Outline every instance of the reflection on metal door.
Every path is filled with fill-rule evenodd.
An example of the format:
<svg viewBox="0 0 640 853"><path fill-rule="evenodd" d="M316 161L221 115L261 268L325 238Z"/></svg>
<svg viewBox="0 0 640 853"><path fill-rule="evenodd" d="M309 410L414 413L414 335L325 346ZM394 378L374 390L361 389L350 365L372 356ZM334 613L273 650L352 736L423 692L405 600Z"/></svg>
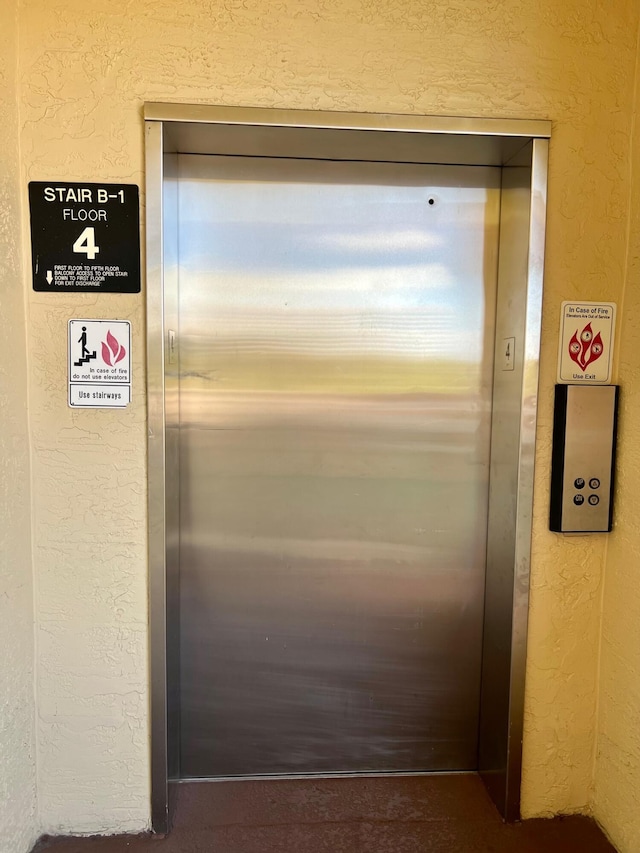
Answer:
<svg viewBox="0 0 640 853"><path fill-rule="evenodd" d="M181 777L266 774L471 769L476 767L488 480L488 460L500 170L492 168L191 156L179 157L181 505Z"/></svg>

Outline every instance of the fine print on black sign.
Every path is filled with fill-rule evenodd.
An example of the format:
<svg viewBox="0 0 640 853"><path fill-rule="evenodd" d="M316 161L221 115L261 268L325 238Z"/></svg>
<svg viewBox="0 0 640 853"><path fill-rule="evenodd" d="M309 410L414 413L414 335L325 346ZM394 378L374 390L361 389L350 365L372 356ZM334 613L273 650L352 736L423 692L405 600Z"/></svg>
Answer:
<svg viewBox="0 0 640 853"><path fill-rule="evenodd" d="M137 185L57 182L29 182L31 226L33 286L35 291L54 292L76 291L112 293L140 293L139 191Z"/></svg>

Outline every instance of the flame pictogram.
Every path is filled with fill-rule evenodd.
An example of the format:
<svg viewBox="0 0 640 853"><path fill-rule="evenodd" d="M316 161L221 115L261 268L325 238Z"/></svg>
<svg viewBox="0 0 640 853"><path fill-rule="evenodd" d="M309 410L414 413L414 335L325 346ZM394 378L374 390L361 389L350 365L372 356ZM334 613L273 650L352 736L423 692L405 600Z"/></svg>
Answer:
<svg viewBox="0 0 640 853"><path fill-rule="evenodd" d="M107 365L112 366L121 361L126 355L126 350L118 341L112 333L108 330L106 338L106 342L102 342L102 358Z"/></svg>
<svg viewBox="0 0 640 853"><path fill-rule="evenodd" d="M599 331L594 337L591 323L588 323L578 336L578 329L571 338L568 349L571 359L578 364L582 371L586 370L587 366L600 357L603 351L603 345L601 336Z"/></svg>

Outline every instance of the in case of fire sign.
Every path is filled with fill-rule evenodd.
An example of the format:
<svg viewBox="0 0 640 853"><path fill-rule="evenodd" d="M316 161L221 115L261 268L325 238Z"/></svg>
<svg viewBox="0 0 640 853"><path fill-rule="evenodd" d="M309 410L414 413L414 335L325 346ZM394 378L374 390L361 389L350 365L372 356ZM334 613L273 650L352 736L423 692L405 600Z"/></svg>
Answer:
<svg viewBox="0 0 640 853"><path fill-rule="evenodd" d="M614 338L616 307L615 303L581 302L581 303L565 301L562 305L558 365L558 383L569 383L606 384L611 381L612 361Z"/></svg>
<svg viewBox="0 0 640 853"><path fill-rule="evenodd" d="M76 408L121 408L127 406L131 399L131 325L129 321L117 320L83 320L75 319L68 322L68 350L69 406Z"/></svg>

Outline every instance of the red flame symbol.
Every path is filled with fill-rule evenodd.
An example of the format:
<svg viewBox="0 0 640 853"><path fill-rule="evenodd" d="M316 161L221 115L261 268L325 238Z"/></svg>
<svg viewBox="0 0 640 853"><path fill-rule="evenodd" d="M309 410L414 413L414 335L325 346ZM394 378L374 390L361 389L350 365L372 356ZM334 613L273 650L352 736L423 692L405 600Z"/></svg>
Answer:
<svg viewBox="0 0 640 853"><path fill-rule="evenodd" d="M102 358L107 365L112 366L116 364L124 358L126 354L126 350L108 330L107 335L106 342L102 342Z"/></svg>
<svg viewBox="0 0 640 853"><path fill-rule="evenodd" d="M594 337L591 323L587 323L578 337L578 329L574 334L569 343L568 349L571 359L578 364L583 371L586 370L587 366L597 359L602 355L604 349L601 336L599 331Z"/></svg>

